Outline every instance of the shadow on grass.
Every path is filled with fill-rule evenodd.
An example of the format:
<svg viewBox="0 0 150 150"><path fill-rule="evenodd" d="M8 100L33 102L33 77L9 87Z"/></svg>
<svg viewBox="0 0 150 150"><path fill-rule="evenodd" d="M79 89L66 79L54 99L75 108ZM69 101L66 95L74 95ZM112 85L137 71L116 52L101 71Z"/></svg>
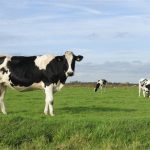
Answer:
<svg viewBox="0 0 150 150"><path fill-rule="evenodd" d="M11 110L13 111L9 111L8 114L17 114L30 112L26 110Z"/></svg>
<svg viewBox="0 0 150 150"><path fill-rule="evenodd" d="M132 112L137 110L135 109L124 109L118 108L104 107L95 107L97 106L89 107L85 107L82 106L78 107L67 107L59 108L59 110L65 111L69 113L75 113L90 112Z"/></svg>

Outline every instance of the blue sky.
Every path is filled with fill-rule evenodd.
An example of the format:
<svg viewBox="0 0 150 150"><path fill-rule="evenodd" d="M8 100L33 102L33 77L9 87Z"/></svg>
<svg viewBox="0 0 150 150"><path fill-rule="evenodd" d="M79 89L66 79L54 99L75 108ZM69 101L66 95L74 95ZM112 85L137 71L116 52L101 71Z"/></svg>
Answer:
<svg viewBox="0 0 150 150"><path fill-rule="evenodd" d="M71 50L76 54L81 54L84 56L84 60L76 65L76 73L74 77L69 79L68 81L72 81L76 80L83 81L95 81L99 79L104 78L111 82L132 82L136 83L142 77L150 77L150 41L149 43L150 35L150 0L69 0L0 0L0 54L19 55L34 55L50 53L57 55L62 55L67 50Z"/></svg>

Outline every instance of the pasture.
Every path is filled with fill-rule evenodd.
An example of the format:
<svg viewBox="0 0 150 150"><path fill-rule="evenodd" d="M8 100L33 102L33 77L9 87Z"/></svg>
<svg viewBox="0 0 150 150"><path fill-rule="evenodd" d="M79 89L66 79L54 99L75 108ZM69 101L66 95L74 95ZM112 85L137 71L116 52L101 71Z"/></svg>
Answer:
<svg viewBox="0 0 150 150"><path fill-rule="evenodd" d="M106 91L102 93L99 91L95 94L92 87L83 86L79 87L65 86L61 91L55 94L54 99L54 109L55 115L54 117L46 116L43 113L45 101L44 100L44 95L42 91L36 91L21 93L8 89L5 99L5 103L8 114L7 117L0 112L0 149L7 150L17 149L30 150L34 149L35 150L139 150L150 149L150 99L146 99L142 97L138 97L138 87L109 87Z"/></svg>

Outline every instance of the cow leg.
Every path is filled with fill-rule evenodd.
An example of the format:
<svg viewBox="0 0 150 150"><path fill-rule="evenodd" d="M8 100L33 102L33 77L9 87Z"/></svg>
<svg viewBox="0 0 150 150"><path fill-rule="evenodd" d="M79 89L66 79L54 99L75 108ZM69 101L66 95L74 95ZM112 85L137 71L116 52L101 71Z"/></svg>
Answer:
<svg viewBox="0 0 150 150"><path fill-rule="evenodd" d="M103 86L104 92L106 92L106 85Z"/></svg>
<svg viewBox="0 0 150 150"><path fill-rule="evenodd" d="M3 114L7 114L6 110L5 109L4 99L6 88L7 87L2 84L0 84L0 107Z"/></svg>
<svg viewBox="0 0 150 150"><path fill-rule="evenodd" d="M52 84L48 86L46 86L45 91L45 107L44 111L45 115L48 115L50 113L51 116L54 116L53 109L53 85Z"/></svg>
<svg viewBox="0 0 150 150"><path fill-rule="evenodd" d="M139 85L139 95L140 97L141 89L141 85Z"/></svg>
<svg viewBox="0 0 150 150"><path fill-rule="evenodd" d="M103 92L103 85L100 85L100 90L102 94Z"/></svg>
<svg viewBox="0 0 150 150"><path fill-rule="evenodd" d="M146 97L146 93L144 89L143 92L143 96Z"/></svg>

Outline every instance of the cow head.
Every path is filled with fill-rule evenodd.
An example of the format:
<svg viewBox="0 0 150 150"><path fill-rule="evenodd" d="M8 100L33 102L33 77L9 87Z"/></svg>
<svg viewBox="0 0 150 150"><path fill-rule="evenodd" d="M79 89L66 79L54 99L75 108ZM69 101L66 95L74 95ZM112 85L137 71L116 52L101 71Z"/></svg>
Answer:
<svg viewBox="0 0 150 150"><path fill-rule="evenodd" d="M144 85L144 88L145 96L148 97L150 96L150 83L146 83L146 85Z"/></svg>
<svg viewBox="0 0 150 150"><path fill-rule="evenodd" d="M71 76L75 75L74 74L75 68L75 62L77 61L81 61L83 58L83 56L79 55L78 56L74 55L74 53L70 51L66 51L64 55L62 56L58 56L55 58L59 61L63 61L63 69L65 73L66 77Z"/></svg>

